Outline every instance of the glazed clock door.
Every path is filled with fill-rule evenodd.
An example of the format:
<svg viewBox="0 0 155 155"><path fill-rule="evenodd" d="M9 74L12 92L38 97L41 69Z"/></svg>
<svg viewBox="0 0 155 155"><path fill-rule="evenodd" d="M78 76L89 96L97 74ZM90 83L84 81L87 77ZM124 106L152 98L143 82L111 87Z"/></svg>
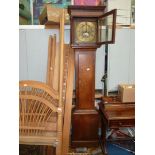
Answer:
<svg viewBox="0 0 155 155"><path fill-rule="evenodd" d="M113 10L108 12L98 18L98 44L110 44L115 42L115 36L116 20L116 9Z"/></svg>

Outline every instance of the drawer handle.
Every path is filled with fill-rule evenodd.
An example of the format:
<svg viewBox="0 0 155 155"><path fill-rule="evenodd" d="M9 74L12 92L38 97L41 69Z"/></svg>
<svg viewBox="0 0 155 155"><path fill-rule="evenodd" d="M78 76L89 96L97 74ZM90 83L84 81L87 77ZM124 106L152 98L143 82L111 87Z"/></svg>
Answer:
<svg viewBox="0 0 155 155"><path fill-rule="evenodd" d="M122 122L119 122L119 125L122 125Z"/></svg>

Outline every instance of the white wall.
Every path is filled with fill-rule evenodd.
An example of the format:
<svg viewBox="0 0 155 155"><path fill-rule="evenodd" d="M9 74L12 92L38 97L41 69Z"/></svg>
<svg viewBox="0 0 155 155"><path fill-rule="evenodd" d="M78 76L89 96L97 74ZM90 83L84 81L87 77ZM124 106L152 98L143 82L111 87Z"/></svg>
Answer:
<svg viewBox="0 0 155 155"><path fill-rule="evenodd" d="M108 91L112 91L117 90L118 86L118 84L123 83L130 84L135 83L135 34L135 30L126 28L127 29L117 29L116 32L116 39L115 44L112 44L108 46L108 72L107 87Z"/></svg>
<svg viewBox="0 0 155 155"><path fill-rule="evenodd" d="M28 29L26 30L19 30L20 39L19 42L19 79L22 80L36 80L45 82L46 80L47 59L48 49L48 36L56 33L58 37L58 34L58 30L33 29L33 30ZM126 28L127 29L117 29L116 32L116 40L115 44L113 44L109 45L108 60L108 78L107 80L108 84L107 86L109 91L117 90L118 84L123 83L134 83L135 79L135 48L134 50L135 44L135 35L134 37L135 30ZM102 89L103 83L102 85L101 79L104 74L104 65L105 47L104 45L100 47L102 48L97 49L96 56L96 89ZM69 29L65 29L65 43L69 43L70 33L69 35L70 30Z"/></svg>
<svg viewBox="0 0 155 155"><path fill-rule="evenodd" d="M58 30L36 29L30 30L32 29L28 29L26 30L19 30L19 78L21 80L36 80L45 82L46 80L47 59L48 51L48 36L56 33L58 37ZM100 47L102 48L97 49L96 56L96 89L102 89L102 84L101 79L104 73L104 46ZM69 43L70 41L70 33L69 35L70 30L69 29L65 29L65 43Z"/></svg>
<svg viewBox="0 0 155 155"><path fill-rule="evenodd" d="M55 33L58 34L58 32L56 29L55 31L49 30L40 29L42 30L33 29L35 30L20 30L19 37L19 60L19 79L22 80L26 79L31 80L45 81L46 77L47 58L48 48L48 36Z"/></svg>
<svg viewBox="0 0 155 155"><path fill-rule="evenodd" d="M131 11L131 0L108 0L107 3L107 7L108 11L112 10L113 9L117 9L117 13L116 22L118 25L130 25Z"/></svg>
<svg viewBox="0 0 155 155"><path fill-rule="evenodd" d="M104 74L104 70L105 56L105 47L103 44L101 47L97 49L96 54L96 68L95 81L96 89L103 89L103 82L101 82L102 77Z"/></svg>

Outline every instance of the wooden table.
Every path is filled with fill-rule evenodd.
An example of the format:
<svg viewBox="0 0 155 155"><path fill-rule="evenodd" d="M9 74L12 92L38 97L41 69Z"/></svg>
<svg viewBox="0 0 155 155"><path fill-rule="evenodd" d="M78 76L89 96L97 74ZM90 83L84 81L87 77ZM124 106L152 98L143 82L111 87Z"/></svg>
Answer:
<svg viewBox="0 0 155 155"><path fill-rule="evenodd" d="M122 127L134 127L135 125L135 104L131 103L122 103L117 100L116 102L116 99L113 103L113 100L110 99L111 102L103 100L100 104L99 102L99 110L101 122L101 135L100 139L101 145L103 152L103 153L107 155L106 146L105 147L106 141L106 133L107 129L117 130Z"/></svg>

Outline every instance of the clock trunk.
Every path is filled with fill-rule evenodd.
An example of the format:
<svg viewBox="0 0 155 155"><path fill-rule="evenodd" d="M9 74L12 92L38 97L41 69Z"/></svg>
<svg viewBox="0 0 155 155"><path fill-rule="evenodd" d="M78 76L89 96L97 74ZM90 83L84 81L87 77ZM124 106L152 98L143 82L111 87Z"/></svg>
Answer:
<svg viewBox="0 0 155 155"><path fill-rule="evenodd" d="M75 147L86 147L97 146L98 144L98 134L99 118L97 110L95 108L95 65L96 53L96 49L75 49L75 63L76 91L76 106L73 112L72 119L72 146Z"/></svg>

